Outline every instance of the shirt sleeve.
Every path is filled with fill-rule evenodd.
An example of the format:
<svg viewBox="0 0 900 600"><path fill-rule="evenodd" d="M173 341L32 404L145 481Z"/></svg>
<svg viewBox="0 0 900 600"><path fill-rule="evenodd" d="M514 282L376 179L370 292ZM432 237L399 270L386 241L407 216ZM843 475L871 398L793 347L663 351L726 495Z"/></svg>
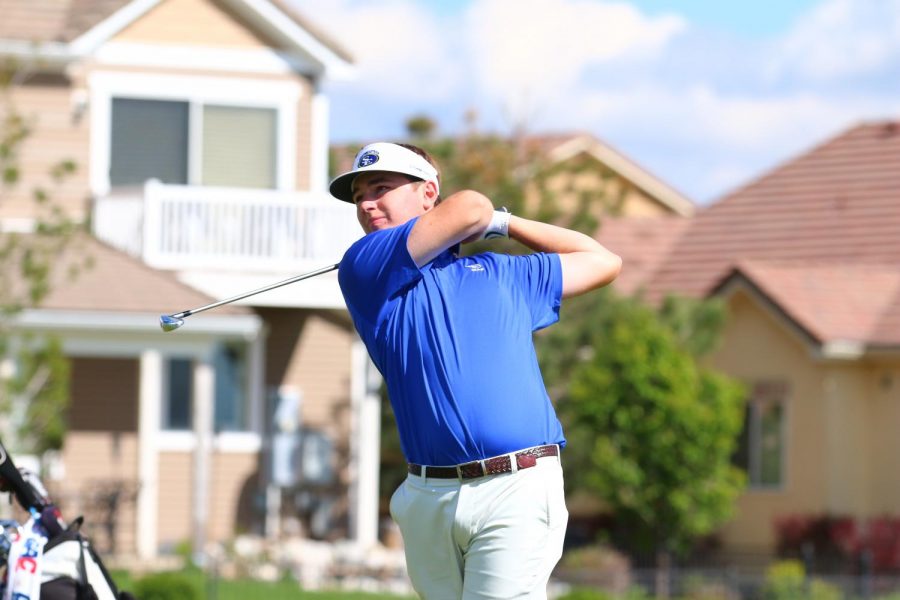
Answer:
<svg viewBox="0 0 900 600"><path fill-rule="evenodd" d="M421 272L409 253L407 245L408 235L417 219L414 219L400 226L371 233L354 243L346 252L339 265L338 281L345 301L358 314L371 323L377 322L379 313L388 301L421 278Z"/></svg>
<svg viewBox="0 0 900 600"><path fill-rule="evenodd" d="M540 253L535 253L527 255L512 257L514 281L525 298L531 311L532 323L532 330L536 331L551 325L559 320L559 312L562 296L562 270L558 254Z"/></svg>

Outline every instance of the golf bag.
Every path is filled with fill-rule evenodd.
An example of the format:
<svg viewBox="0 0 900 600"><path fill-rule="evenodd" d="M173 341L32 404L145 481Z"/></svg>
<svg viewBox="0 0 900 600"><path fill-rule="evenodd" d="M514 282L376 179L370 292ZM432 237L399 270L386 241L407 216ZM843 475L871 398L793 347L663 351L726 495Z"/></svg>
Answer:
<svg viewBox="0 0 900 600"><path fill-rule="evenodd" d="M119 591L90 542L81 532L83 519L79 517L66 526L59 512L51 503L42 483L35 475L16 469L0 441L0 489L10 492L31 515L23 526L12 520L0 521L0 570L5 563L5 569L0 580L0 600L134 600L130 594Z"/></svg>

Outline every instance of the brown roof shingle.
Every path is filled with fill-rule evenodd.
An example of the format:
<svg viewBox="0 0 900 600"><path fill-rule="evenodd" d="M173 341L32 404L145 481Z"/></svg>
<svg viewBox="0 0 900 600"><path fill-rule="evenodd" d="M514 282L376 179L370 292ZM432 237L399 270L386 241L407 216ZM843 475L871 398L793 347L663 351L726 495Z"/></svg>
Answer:
<svg viewBox="0 0 900 600"><path fill-rule="evenodd" d="M880 265L798 261L776 262L742 261L725 281L732 281L737 277L744 277L817 342L846 341L875 345L897 345L900 335L900 265Z"/></svg>
<svg viewBox="0 0 900 600"><path fill-rule="evenodd" d="M613 285L622 294L631 295L641 291L649 284L660 267L667 258L672 248L679 240L690 225L690 219L676 216L646 218L630 217L607 217L603 218L599 231L595 236L600 242L623 259L623 268Z"/></svg>
<svg viewBox="0 0 900 600"><path fill-rule="evenodd" d="M681 239L653 282L650 297L656 299L669 292L701 297L741 259L772 260L797 259L839 261L851 264L898 264L900 258L900 122L881 122L857 126L738 190L696 215L689 229Z"/></svg>
<svg viewBox="0 0 900 600"><path fill-rule="evenodd" d="M211 303L213 299L178 281L173 273L152 269L140 261L106 245L91 236L80 235L62 255L60 262L54 269L50 292L39 307L44 309L169 314ZM229 304L216 309L216 313L229 315L252 314L251 309ZM86 256L91 264L73 279L68 276L69 268L80 264Z"/></svg>
<svg viewBox="0 0 900 600"><path fill-rule="evenodd" d="M131 0L0 0L0 39L6 39L39 42L69 42L81 35L127 4Z"/></svg>
<svg viewBox="0 0 900 600"><path fill-rule="evenodd" d="M819 341L852 340L875 346L900 346L900 159L900 122L886 121L858 125L739 189L696 215L648 286L648 300L656 302L669 292L698 298L714 291L735 268Z"/></svg>

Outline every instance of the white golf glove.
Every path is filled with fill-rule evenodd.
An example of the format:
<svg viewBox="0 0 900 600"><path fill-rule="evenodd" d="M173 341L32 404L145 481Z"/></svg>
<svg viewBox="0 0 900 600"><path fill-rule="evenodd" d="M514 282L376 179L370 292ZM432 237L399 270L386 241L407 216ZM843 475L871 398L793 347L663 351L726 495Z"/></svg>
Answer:
<svg viewBox="0 0 900 600"><path fill-rule="evenodd" d="M481 239L508 238L508 230L511 214L505 207L501 207L493 212L491 220L489 224L482 234Z"/></svg>

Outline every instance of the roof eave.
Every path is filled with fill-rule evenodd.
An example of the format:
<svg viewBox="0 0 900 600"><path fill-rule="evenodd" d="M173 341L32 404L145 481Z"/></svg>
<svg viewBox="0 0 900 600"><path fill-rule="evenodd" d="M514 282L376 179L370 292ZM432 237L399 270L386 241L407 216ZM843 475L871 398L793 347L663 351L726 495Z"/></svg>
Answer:
<svg viewBox="0 0 900 600"><path fill-rule="evenodd" d="M856 361L868 358L895 357L900 354L900 343L874 343L859 339L839 338L827 339L818 335L798 321L750 278L736 267L711 290L708 296L730 297L739 288L744 290L789 330L798 335L808 347L815 358L831 361Z"/></svg>
<svg viewBox="0 0 900 600"><path fill-rule="evenodd" d="M73 52L69 44L61 42L36 42L21 40L7 40L0 40L0 56L11 58L24 66L37 66L44 70L62 70L79 56Z"/></svg>
<svg viewBox="0 0 900 600"><path fill-rule="evenodd" d="M50 309L25 309L14 318L14 325L20 328L33 330L110 332L129 333L144 333L151 332L164 335L159 326L159 316L147 313L104 311ZM239 315L205 315L192 318L185 326L184 330L170 335L191 335L253 338L259 334L263 325L261 318L255 314L243 314Z"/></svg>
<svg viewBox="0 0 900 600"><path fill-rule="evenodd" d="M353 78L355 71L351 62L332 49L308 30L302 26L272 3L265 0L226 0L232 8L266 33L287 43L290 53L318 65L319 69L312 75L334 80L347 80Z"/></svg>
<svg viewBox="0 0 900 600"><path fill-rule="evenodd" d="M719 296L727 299L735 294L738 289L743 290L780 323L800 338L807 347L814 353L820 353L825 343L823 339L796 319L750 278L745 275L739 268L734 268L716 285L710 291L707 296Z"/></svg>
<svg viewBox="0 0 900 600"><path fill-rule="evenodd" d="M351 63L267 0L226 0L227 4L240 15L262 31L285 44L284 52L292 68L314 77L341 80L351 79L355 73ZM161 0L133 0L75 39L69 45L71 54L76 56L90 55L130 24L134 22L158 4Z"/></svg>
<svg viewBox="0 0 900 600"><path fill-rule="evenodd" d="M679 215L686 217L692 216L696 211L696 204L691 200L610 146L587 134L582 134L573 137L553 149L550 153L552 159L558 161L566 160L580 153L586 153L626 178L639 188L649 195L655 198Z"/></svg>

